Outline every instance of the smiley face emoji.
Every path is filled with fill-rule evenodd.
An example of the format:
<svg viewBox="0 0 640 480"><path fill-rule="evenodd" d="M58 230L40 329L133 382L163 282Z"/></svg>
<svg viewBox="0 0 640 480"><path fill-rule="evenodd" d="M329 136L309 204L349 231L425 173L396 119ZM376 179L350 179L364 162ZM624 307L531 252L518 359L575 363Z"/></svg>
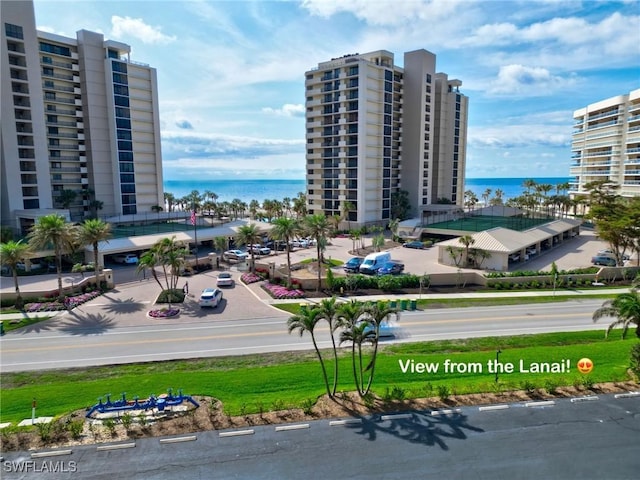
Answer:
<svg viewBox="0 0 640 480"><path fill-rule="evenodd" d="M586 374L590 373L593 369L594 365L592 360L588 358L581 358L577 363L577 367L580 373L585 374Z"/></svg>

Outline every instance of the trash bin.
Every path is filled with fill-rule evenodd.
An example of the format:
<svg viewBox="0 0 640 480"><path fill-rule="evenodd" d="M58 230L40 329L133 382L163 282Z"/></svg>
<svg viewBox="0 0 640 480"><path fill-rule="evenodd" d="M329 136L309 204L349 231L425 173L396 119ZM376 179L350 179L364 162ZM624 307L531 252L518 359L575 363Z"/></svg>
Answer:
<svg viewBox="0 0 640 480"><path fill-rule="evenodd" d="M406 310L407 308L407 300L405 299L401 299L400 302L400 309L402 310Z"/></svg>
<svg viewBox="0 0 640 480"><path fill-rule="evenodd" d="M0 321L0 336L3 336L5 333L4 328L3 321Z"/></svg>
<svg viewBox="0 0 640 480"><path fill-rule="evenodd" d="M389 308L395 309L396 307L397 309L397 301L395 300L390 300L389 304Z"/></svg>
<svg viewBox="0 0 640 480"><path fill-rule="evenodd" d="M417 300L413 299L409 301L409 310L414 311L416 310L417 306Z"/></svg>

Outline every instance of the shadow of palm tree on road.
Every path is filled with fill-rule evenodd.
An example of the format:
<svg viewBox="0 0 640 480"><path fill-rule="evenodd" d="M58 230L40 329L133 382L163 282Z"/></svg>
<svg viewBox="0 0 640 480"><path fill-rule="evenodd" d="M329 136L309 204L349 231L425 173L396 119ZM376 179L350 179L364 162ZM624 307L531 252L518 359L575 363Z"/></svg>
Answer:
<svg viewBox="0 0 640 480"><path fill-rule="evenodd" d="M100 334L104 333L115 326L115 322L110 318L102 314L88 314L82 311L75 309L64 317L64 322L57 327L62 332L73 335L87 335Z"/></svg>
<svg viewBox="0 0 640 480"><path fill-rule="evenodd" d="M110 298L103 295L103 298L109 299L109 303L102 304L104 310L110 313L133 313L141 311L149 307L147 304L135 300L131 297L127 299Z"/></svg>
<svg viewBox="0 0 640 480"><path fill-rule="evenodd" d="M468 424L466 415L455 413L450 415L434 416L425 412L409 412L410 417L405 417L383 422L378 416L371 418L362 418L362 425L352 424L348 426L353 429L357 429L359 435L367 436L368 440L373 441L377 439L378 434L388 434L407 441L428 446L438 445L443 450L450 449L444 439L454 439L463 440L467 438L466 430L477 432L481 432L485 430Z"/></svg>
<svg viewBox="0 0 640 480"><path fill-rule="evenodd" d="M201 308L199 304L200 303L188 301L181 304L175 304L181 311L181 315L198 318L203 318L212 315L220 314L224 311L227 304L227 299L223 298L218 306L214 308Z"/></svg>

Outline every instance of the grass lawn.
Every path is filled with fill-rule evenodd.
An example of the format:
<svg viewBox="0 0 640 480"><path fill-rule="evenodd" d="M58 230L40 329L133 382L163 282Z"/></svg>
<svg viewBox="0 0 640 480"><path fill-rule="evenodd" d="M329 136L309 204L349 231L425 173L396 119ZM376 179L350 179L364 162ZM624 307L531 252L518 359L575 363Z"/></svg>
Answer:
<svg viewBox="0 0 640 480"><path fill-rule="evenodd" d="M580 294L575 295L539 297L498 297L476 298L455 298L427 299L417 300L417 309L442 308L457 308L477 306L521 305L524 304L555 303L578 299L584 299L586 295ZM271 305L279 309L294 315L300 313L300 303L315 302L320 299L306 299L302 298L299 303L278 303ZM590 299L603 299L614 298L616 295L600 294L597 294L586 297ZM389 294L389 300L394 299L394 295Z"/></svg>
<svg viewBox="0 0 640 480"><path fill-rule="evenodd" d="M312 352L286 352L269 354L136 364L80 369L2 374L0 422L16 422L30 417L32 399L37 398L37 416L55 416L91 406L109 392L115 400L125 391L129 399L164 393L168 388L183 389L185 394L213 396L222 401L228 414L252 413L280 406L301 406L305 400L316 398L324 393L320 367ZM387 388L399 387L405 391L407 398L434 396L443 385L452 393L474 393L495 391L494 374L487 371L487 362L495 358L497 348L501 350L500 361L513 363L515 372L500 375L499 389L506 390L580 384L587 382L626 381L630 350L636 339L621 340L617 330L606 340L602 331L589 331L416 343L382 346L379 354L373 392L382 395ZM351 369L350 348L341 350L339 390L354 391ZM550 362L569 363L568 371L557 373L530 373L518 371L521 359L527 370L535 363ZM438 373L403 373L400 364L409 361L438 364ZM460 371L444 372L446 359L460 365L476 364L482 367L474 373ZM593 372L587 376L577 372L576 363L582 357L589 357L596 364ZM328 360L327 368L330 373L334 365ZM330 352L325 350L325 357L330 358Z"/></svg>

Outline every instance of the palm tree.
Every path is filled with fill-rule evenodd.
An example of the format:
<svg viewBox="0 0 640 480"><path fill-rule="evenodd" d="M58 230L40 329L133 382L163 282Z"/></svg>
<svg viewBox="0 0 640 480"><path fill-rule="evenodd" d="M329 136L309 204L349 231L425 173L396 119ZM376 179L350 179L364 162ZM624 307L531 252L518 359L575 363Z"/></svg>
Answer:
<svg viewBox="0 0 640 480"><path fill-rule="evenodd" d="M100 268L98 260L99 256L99 242L108 242L108 239L111 238L111 224L105 222L99 219L89 219L79 226L79 239L82 244L87 245L92 245L93 249L94 266L95 280L96 288L100 288L99 272Z"/></svg>
<svg viewBox="0 0 640 480"><path fill-rule="evenodd" d="M488 206L489 199L491 195L492 191L492 189L488 188L483 192L482 197L483 198L485 207Z"/></svg>
<svg viewBox="0 0 640 480"><path fill-rule="evenodd" d="M293 209L298 219L305 216L307 213L307 199L305 193L299 192L296 198L293 199Z"/></svg>
<svg viewBox="0 0 640 480"><path fill-rule="evenodd" d="M298 329L301 338L306 331L310 334L315 351L320 363L327 393L330 396L332 396L325 365L324 360L317 344L314 330L318 322L323 318L320 308L304 309L297 315L290 317L287 322L289 334Z"/></svg>
<svg viewBox="0 0 640 480"><path fill-rule="evenodd" d="M491 201L492 205L503 205L503 201L504 191L500 189L496 189L494 193L494 197Z"/></svg>
<svg viewBox="0 0 640 480"><path fill-rule="evenodd" d="M28 244L22 243L22 240L16 241L11 240L7 242L0 244L0 262L2 266L5 266L11 269L16 293L15 307L18 309L22 309L23 305L23 300L20 292L17 271L17 265L25 259L29 255L31 250Z"/></svg>
<svg viewBox="0 0 640 480"><path fill-rule="evenodd" d="M523 186L526 190L526 193L530 194L532 190L534 190L537 183L532 179L525 179L522 184L522 188Z"/></svg>
<svg viewBox="0 0 640 480"><path fill-rule="evenodd" d="M468 190L464 192L464 204L468 209L470 213L474 208L477 203L478 203L478 199L474 192L470 190Z"/></svg>
<svg viewBox="0 0 640 480"><path fill-rule="evenodd" d="M254 250L251 245L255 244L260 243L262 239L260 232L256 224L247 224L239 227L237 231L237 239L239 244L243 244L247 246L250 251L251 255L251 271L254 272L255 270L255 261Z"/></svg>
<svg viewBox="0 0 640 480"><path fill-rule="evenodd" d="M227 238L222 236L218 236L213 239L213 245L216 251L219 251L221 255L227 248L228 242Z"/></svg>
<svg viewBox="0 0 640 480"><path fill-rule="evenodd" d="M464 261L465 267L468 267L469 263L469 252L471 245L475 244L475 240L470 234L469 236L468 234L461 237L460 236L458 240L465 248L465 254Z"/></svg>
<svg viewBox="0 0 640 480"><path fill-rule="evenodd" d="M77 243L77 229L74 225L67 223L63 216L56 214L50 214L38 218L36 222L33 226L28 236L30 246L34 250L40 250L48 248L52 246L55 253L57 274L58 278L58 298L60 302L64 301L64 295L62 287L62 255L67 252L71 253Z"/></svg>
<svg viewBox="0 0 640 480"><path fill-rule="evenodd" d="M369 365L364 369L370 371L368 381L363 394L366 395L370 390L373 381L380 335L380 329L383 323L388 321L389 317L393 314L397 315L397 309L389 307L388 302L380 301L372 305L364 308L364 312L368 322L373 327L373 331L375 335L372 342L374 347L371 359Z"/></svg>
<svg viewBox="0 0 640 480"><path fill-rule="evenodd" d="M176 202L176 198L173 194L169 192L165 192L163 195L164 200L168 211L171 212L173 211L173 208Z"/></svg>
<svg viewBox="0 0 640 480"><path fill-rule="evenodd" d="M343 218L347 220L348 224L348 230L351 230L350 223L350 215L351 211L353 211L355 207L353 203L347 200L341 203Z"/></svg>
<svg viewBox="0 0 640 480"><path fill-rule="evenodd" d="M57 198L58 202L64 209L68 209L73 202L77 196L77 192L73 190L66 189L62 190Z"/></svg>
<svg viewBox="0 0 640 480"><path fill-rule="evenodd" d="M397 239L397 233L399 226L400 222L401 221L397 218L390 220L388 224L388 227L392 234L392 237L394 241Z"/></svg>
<svg viewBox="0 0 640 480"><path fill-rule="evenodd" d="M256 200L254 199L249 202L249 211L251 219L255 220L257 216L258 210L260 207L260 203Z"/></svg>
<svg viewBox="0 0 640 480"><path fill-rule="evenodd" d="M142 271L145 269L149 269L153 278L158 284L161 290L165 290L159 278L155 267L161 264L158 249L156 245L148 250L142 255L140 256L139 261L136 268L136 273Z"/></svg>
<svg viewBox="0 0 640 480"><path fill-rule="evenodd" d="M321 214L307 215L304 220L304 229L307 233L310 236L316 240L317 258L317 279L318 277L317 291L321 290L321 248L322 240L328 236L331 230L331 227L325 215Z"/></svg>
<svg viewBox="0 0 640 480"><path fill-rule="evenodd" d="M340 327L341 323L339 319L338 310L339 307L336 303L336 298L335 296L329 299L322 299L318 308L321 310L322 317L326 320L329 326L329 329L332 345L334 361L334 371L333 386L330 395L331 396L335 395L337 388L339 369L339 365L336 344L334 334L335 331Z"/></svg>
<svg viewBox="0 0 640 480"><path fill-rule="evenodd" d="M364 395L364 371L362 353L362 345L365 343L373 343L375 335L374 331L371 327L370 323L361 320L365 312L363 303L353 300L350 302L341 304L338 309L338 317L341 324L344 328L340 335L340 343L351 342L352 367L355 385L360 396ZM356 346L358 350L358 362L356 362Z"/></svg>
<svg viewBox="0 0 640 480"><path fill-rule="evenodd" d="M272 224L273 226L269 234L270 238L277 241L283 241L285 244L285 248L287 259L287 270L288 274L287 281L287 286L291 286L291 263L289 245L291 240L295 238L302 231L299 222L295 219L287 217L281 217L274 220Z"/></svg>
<svg viewBox="0 0 640 480"><path fill-rule="evenodd" d="M609 334L612 329L619 326L623 326L622 335L623 340L631 324L636 324L635 334L640 340L640 292L634 287L630 292L619 294L613 299L605 301L601 307L595 311L592 318L595 323L602 317L614 317L617 319L611 323L607 329L605 336Z"/></svg>

